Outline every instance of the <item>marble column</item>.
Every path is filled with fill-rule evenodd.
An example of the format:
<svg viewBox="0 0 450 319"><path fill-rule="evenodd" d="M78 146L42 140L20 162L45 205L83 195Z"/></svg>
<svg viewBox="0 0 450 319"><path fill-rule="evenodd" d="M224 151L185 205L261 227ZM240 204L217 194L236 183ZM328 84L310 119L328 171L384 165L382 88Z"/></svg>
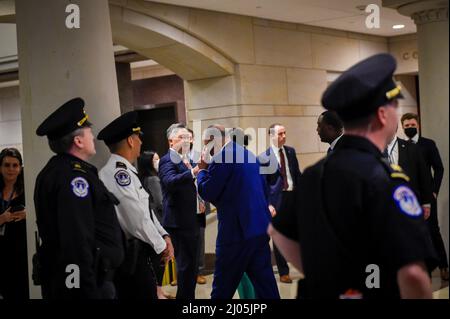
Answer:
<svg viewBox="0 0 450 319"><path fill-rule="evenodd" d="M421 131L423 136L433 139L436 143L443 161L445 172L438 199L439 223L441 227L441 233L448 252L449 232L449 147L449 39L448 0L423 0L419 1L403 0L384 0L383 5L397 9L399 13L411 17L417 26L419 73L420 111L421 119Z"/></svg>
<svg viewBox="0 0 450 319"><path fill-rule="evenodd" d="M35 178L52 154L48 147L46 138L35 136L35 129L49 114L67 100L79 96L86 101L86 110L90 117L95 135L104 126L120 114L118 90L115 70L108 0L77 0L73 1L49 0L32 1L24 0L15 0L19 61L19 70L25 174L25 185L27 213L28 251L29 266L31 264L31 258L35 251L34 234L36 227L33 197ZM66 8L70 3L79 6L80 28L67 28L66 19L73 11L66 13ZM109 153L102 143L97 143L97 154L92 161L98 168L106 162ZM32 285L30 279L30 298L40 298L40 288ZM29 274L31 279L31 268Z"/></svg>

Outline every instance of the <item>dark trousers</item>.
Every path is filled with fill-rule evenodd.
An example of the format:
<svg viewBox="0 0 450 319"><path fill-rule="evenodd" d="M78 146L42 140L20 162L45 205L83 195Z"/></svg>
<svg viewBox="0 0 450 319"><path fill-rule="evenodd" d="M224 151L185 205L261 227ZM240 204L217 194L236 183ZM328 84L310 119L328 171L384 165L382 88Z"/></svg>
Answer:
<svg viewBox="0 0 450 319"><path fill-rule="evenodd" d="M448 263L447 256L444 243L441 235L438 220L437 207L437 203L436 199L433 199L431 205L431 210L429 219L427 220L427 224L431 237L433 244L437 254L438 260L438 264L439 268L448 268Z"/></svg>
<svg viewBox="0 0 450 319"><path fill-rule="evenodd" d="M116 287L118 299L133 300L144 300L157 299L157 295L156 288L157 284L151 261L153 249L146 244L142 243L138 254L134 271L131 274L120 269L116 273L115 280L114 282Z"/></svg>
<svg viewBox="0 0 450 319"><path fill-rule="evenodd" d="M278 299L280 298L276 282L271 263L271 256L269 242L270 238L266 235L261 235L236 244L228 245L218 245L216 248L216 259L213 285L211 295L211 299L231 299L233 296L245 272L248 276L253 285L257 298L264 299Z"/></svg>
<svg viewBox="0 0 450 319"><path fill-rule="evenodd" d="M196 282L198 271L198 259L199 239L199 235L198 231L174 229L175 228L166 228L170 235L174 248L176 262L177 276L177 290L176 299L195 299L195 294Z"/></svg>
<svg viewBox="0 0 450 319"><path fill-rule="evenodd" d="M289 274L289 267L285 259L280 252L276 246L274 242L273 244L273 248L276 262L278 270L280 276L287 275ZM292 192L283 192L282 195L282 199L279 211L277 211L277 214L283 214L283 212L288 211L292 209L294 209L294 201L295 197L294 196L295 192L291 191Z"/></svg>
<svg viewBox="0 0 450 319"><path fill-rule="evenodd" d="M198 274L202 276L205 269L205 227L200 227L199 240L198 259Z"/></svg>
<svg viewBox="0 0 450 319"><path fill-rule="evenodd" d="M162 262L162 258L161 254L158 254L154 253L151 258L151 259L153 270L154 271L157 283L158 286L162 286L162 282L164 274L165 269L165 265L163 261Z"/></svg>

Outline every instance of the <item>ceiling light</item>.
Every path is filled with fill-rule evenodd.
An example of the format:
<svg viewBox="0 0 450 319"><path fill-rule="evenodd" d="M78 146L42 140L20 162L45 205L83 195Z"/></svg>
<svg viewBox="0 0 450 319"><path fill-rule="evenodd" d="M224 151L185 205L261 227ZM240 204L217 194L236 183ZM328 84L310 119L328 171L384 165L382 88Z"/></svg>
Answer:
<svg viewBox="0 0 450 319"><path fill-rule="evenodd" d="M392 28L395 29L402 29L406 26L402 24L397 24L399 25L393 25Z"/></svg>

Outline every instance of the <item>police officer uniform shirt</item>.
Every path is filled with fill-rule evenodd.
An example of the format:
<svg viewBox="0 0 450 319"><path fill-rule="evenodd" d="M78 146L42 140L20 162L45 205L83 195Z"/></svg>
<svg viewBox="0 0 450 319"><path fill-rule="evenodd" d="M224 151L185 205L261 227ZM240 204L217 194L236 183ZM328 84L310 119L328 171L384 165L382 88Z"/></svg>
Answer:
<svg viewBox="0 0 450 319"><path fill-rule="evenodd" d="M168 235L159 222L152 210L149 210L149 195L142 186L137 174L136 168L132 165L124 158L116 154L112 154L105 166L100 171L99 176L106 186L118 199L120 203L116 208L118 219L123 231L128 239L135 237L146 243L150 244L158 255L166 248L166 243L162 236Z"/></svg>
<svg viewBox="0 0 450 319"><path fill-rule="evenodd" d="M163 228L154 214L153 210L149 210L149 195L143 187L138 177L137 170L128 160L117 154L112 154L105 166L101 169L99 174L101 179L109 190L119 199L120 203L116 208L118 219L123 231L128 239L135 237L148 244L159 254L166 248L166 243L162 236L169 235ZM133 134L142 134L137 122L137 113L133 111L123 114L101 130L98 136L98 140L104 140L107 145L116 143L124 139Z"/></svg>
<svg viewBox="0 0 450 319"><path fill-rule="evenodd" d="M274 216L273 226L287 237L299 242L305 278L299 282L299 298L344 298L357 296L364 298L399 298L400 294L397 279L398 270L411 263L422 262L434 263L434 251L419 202L408 184L408 178L399 166L390 166L382 157L381 151L366 137L344 134L331 154L306 170L301 177L296 195L295 210ZM344 122L365 117L390 101L401 96L400 89L392 79L396 64L394 58L387 54L379 54L364 60L343 73L323 94L322 103L326 109L335 110ZM368 276L376 272L374 281Z"/></svg>

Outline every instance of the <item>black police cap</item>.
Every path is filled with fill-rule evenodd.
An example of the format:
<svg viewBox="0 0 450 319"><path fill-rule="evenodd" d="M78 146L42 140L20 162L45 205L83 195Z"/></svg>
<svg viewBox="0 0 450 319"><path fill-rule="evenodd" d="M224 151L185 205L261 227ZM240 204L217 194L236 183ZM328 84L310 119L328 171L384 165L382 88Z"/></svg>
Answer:
<svg viewBox="0 0 450 319"><path fill-rule="evenodd" d="M66 102L46 118L39 126L36 131L37 136L47 136L49 140L56 140L80 128L90 126L92 125L88 120L88 116L84 110L85 103L83 99L79 97L77 97Z"/></svg>
<svg viewBox="0 0 450 319"><path fill-rule="evenodd" d="M402 98L401 89L393 80L393 74L396 68L396 61L391 55L382 53L372 56L358 63L350 68L337 78L325 91L322 97L322 104L326 109L335 111L343 120L351 120L361 118L370 114L380 107L395 99Z"/></svg>
<svg viewBox="0 0 450 319"><path fill-rule="evenodd" d="M114 120L99 132L97 139L102 140L108 145L114 144L134 134L142 135L141 129L137 123L137 111L132 111L123 114Z"/></svg>

